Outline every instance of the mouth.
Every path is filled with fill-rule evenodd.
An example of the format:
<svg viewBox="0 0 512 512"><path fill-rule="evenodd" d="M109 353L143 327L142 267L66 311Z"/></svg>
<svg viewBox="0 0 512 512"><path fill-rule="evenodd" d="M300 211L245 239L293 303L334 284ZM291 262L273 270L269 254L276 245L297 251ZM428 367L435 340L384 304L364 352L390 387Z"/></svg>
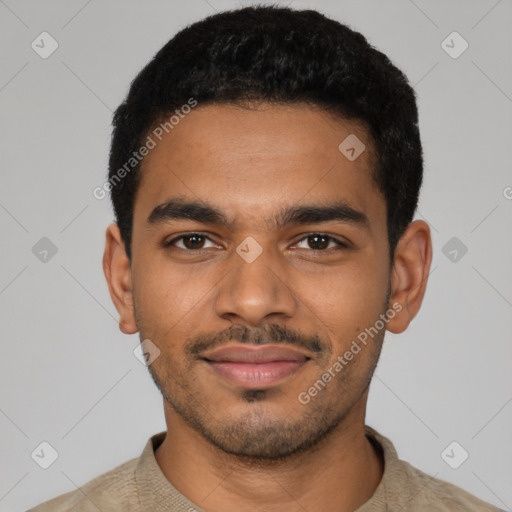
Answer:
<svg viewBox="0 0 512 512"><path fill-rule="evenodd" d="M297 373L312 358L305 354L292 348L273 345L230 345L205 353L202 358L215 373L232 385L246 389L264 389L275 385Z"/></svg>

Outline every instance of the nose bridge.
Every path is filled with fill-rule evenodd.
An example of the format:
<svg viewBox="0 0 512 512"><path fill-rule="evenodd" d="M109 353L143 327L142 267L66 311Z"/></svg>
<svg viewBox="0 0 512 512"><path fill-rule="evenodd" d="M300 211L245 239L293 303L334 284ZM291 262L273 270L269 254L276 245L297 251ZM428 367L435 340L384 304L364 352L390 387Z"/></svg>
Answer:
<svg viewBox="0 0 512 512"><path fill-rule="evenodd" d="M216 311L219 316L234 316L243 321L256 325L264 318L271 314L280 314L291 317L295 312L296 302L294 295L286 282L285 272L277 250L268 245L263 246L251 237L247 237L237 248L230 257L229 264L231 271L222 282L216 298L215 305Z"/></svg>

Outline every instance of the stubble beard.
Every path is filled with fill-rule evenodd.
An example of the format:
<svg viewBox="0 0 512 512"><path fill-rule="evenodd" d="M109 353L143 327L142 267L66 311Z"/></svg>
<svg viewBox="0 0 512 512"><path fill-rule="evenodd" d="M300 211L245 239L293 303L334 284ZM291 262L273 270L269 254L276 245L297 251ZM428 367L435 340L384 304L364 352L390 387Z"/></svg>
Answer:
<svg viewBox="0 0 512 512"><path fill-rule="evenodd" d="M164 355L160 356L157 364L149 365L150 373L156 385L171 408L193 429L218 450L244 460L249 463L270 463L288 458L311 450L335 430L341 426L353 408L357 404L368 388L380 355L384 334L383 330L373 341L375 347L365 347L372 351L370 366L362 380L354 381L353 374L348 367L338 374L306 405L299 404L297 397L293 394L293 403L290 402L290 413L278 419L269 416L264 402L272 399L272 390L247 390L239 393L237 397L248 409L246 413L235 418L228 416L222 416L222 412L199 397L207 395L200 388L195 390L187 376L193 375L192 371L179 372ZM325 367L318 376L325 372Z"/></svg>

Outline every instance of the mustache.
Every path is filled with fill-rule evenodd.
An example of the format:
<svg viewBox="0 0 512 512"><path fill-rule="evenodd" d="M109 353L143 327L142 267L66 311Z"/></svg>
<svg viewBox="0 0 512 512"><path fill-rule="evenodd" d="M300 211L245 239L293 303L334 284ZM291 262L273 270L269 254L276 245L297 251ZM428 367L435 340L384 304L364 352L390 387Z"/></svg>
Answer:
<svg viewBox="0 0 512 512"><path fill-rule="evenodd" d="M329 352L330 344L322 339L318 334L308 336L286 327L276 324L267 324L263 328L251 329L244 325L235 325L221 332L211 335L201 335L187 342L185 348L185 352L190 356L196 358L206 351L216 348L225 344L229 341L236 341L240 343L248 343L260 345L269 344L287 344L303 348L313 353Z"/></svg>

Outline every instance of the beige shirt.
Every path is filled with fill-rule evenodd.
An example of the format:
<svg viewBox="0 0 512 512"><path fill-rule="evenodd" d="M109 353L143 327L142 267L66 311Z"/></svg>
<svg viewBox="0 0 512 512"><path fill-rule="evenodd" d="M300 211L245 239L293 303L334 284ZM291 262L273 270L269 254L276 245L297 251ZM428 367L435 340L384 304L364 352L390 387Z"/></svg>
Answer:
<svg viewBox="0 0 512 512"><path fill-rule="evenodd" d="M204 512L173 487L161 471L154 456L154 451L164 439L166 432L160 432L149 439L140 457L133 459L102 475L97 477L78 489L63 495L32 509L28 512L117 512ZM484 502L452 484L433 478L399 459L393 444L370 427L366 427L366 435L377 448L381 447L384 458L384 472L381 481L370 500L357 510L357 512L460 512L496 512L500 510Z"/></svg>

